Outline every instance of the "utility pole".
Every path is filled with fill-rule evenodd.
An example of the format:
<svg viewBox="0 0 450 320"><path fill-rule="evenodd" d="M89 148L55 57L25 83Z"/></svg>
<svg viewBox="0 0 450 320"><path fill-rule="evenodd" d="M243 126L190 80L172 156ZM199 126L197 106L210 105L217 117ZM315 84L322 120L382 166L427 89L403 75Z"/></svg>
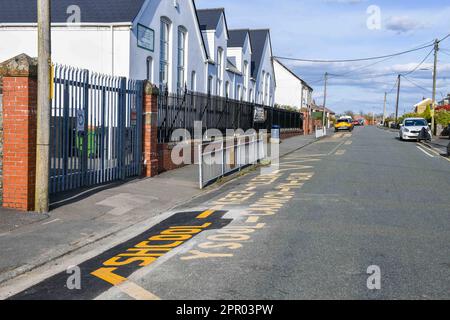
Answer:
<svg viewBox="0 0 450 320"><path fill-rule="evenodd" d="M436 95L437 75L437 68L438 58L439 44L439 40L435 39L434 50L434 62L433 81L433 85L432 102L432 106L431 111L432 115L432 123L431 125L432 129L434 135L435 133L435 115L436 99Z"/></svg>
<svg viewBox="0 0 450 320"><path fill-rule="evenodd" d="M35 203L35 210L40 213L45 213L49 211L49 165L50 123L51 93L51 34L51 0L37 0L38 26L38 90L37 113L37 141L36 180Z"/></svg>
<svg viewBox="0 0 450 320"><path fill-rule="evenodd" d="M324 134L326 131L326 127L325 129L326 121L326 109L327 91L327 86L328 76L328 72L326 72L325 75L324 93L323 111L323 119Z"/></svg>
<svg viewBox="0 0 450 320"><path fill-rule="evenodd" d="M399 110L399 104L400 92L401 80L401 76L399 73L398 78L398 84L397 93L396 108L395 119L395 123L397 123Z"/></svg>
<svg viewBox="0 0 450 320"><path fill-rule="evenodd" d="M384 98L384 102L383 117L383 126L385 125L386 117L386 110L387 96L387 92L385 92Z"/></svg>

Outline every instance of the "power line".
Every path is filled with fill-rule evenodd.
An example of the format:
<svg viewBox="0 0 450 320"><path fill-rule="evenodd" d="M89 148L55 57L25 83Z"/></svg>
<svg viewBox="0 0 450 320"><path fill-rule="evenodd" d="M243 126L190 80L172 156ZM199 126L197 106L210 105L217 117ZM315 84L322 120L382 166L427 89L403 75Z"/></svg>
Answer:
<svg viewBox="0 0 450 320"><path fill-rule="evenodd" d="M432 92L431 90L424 87L416 83L407 77L403 75L402 75L404 79L405 79L412 84L418 88L422 89L423 90L428 92Z"/></svg>
<svg viewBox="0 0 450 320"><path fill-rule="evenodd" d="M426 61L434 51L434 47L423 60L412 70L402 75L404 76L409 75L413 73L419 69Z"/></svg>
<svg viewBox="0 0 450 320"><path fill-rule="evenodd" d="M393 90L397 87L398 83L398 77L395 83L391 89L387 92L388 96L391 92L392 93Z"/></svg>
<svg viewBox="0 0 450 320"><path fill-rule="evenodd" d="M274 57L277 59L295 61L305 62L320 63L333 63L354 62L367 61L374 60L378 60L398 56L417 51L433 46L433 44L429 44L429 45L422 46L418 48L408 50L388 55L371 57L354 59L330 60L310 59L295 58L283 57Z"/></svg>
<svg viewBox="0 0 450 320"><path fill-rule="evenodd" d="M364 58L348 59L324 60L320 59L311 59L295 58L277 56L273 58L284 60L297 61L303 62L322 63L332 63L355 62L377 60L386 58L390 58L398 56L417 51L434 46L434 41L432 41L418 47L408 50L391 54L380 56L368 57ZM449 38L450 38L450 33L444 37L437 42L441 42Z"/></svg>
<svg viewBox="0 0 450 320"><path fill-rule="evenodd" d="M450 37L450 34L447 35L443 38L437 41L440 42L447 40L446 39Z"/></svg>

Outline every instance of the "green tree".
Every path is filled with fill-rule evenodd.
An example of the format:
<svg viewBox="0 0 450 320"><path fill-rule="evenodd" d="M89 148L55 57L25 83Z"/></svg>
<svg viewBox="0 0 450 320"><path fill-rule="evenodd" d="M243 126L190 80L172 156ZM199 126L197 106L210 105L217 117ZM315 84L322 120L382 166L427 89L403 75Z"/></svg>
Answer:
<svg viewBox="0 0 450 320"><path fill-rule="evenodd" d="M441 125L446 126L450 125L450 112L445 110L440 110L436 112L436 118L435 116L436 122L436 123Z"/></svg>

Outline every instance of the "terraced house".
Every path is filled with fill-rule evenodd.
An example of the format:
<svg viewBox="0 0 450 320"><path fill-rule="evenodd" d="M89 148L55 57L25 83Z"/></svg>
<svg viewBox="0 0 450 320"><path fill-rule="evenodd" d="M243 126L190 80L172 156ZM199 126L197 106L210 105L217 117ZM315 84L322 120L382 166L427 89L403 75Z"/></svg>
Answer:
<svg viewBox="0 0 450 320"><path fill-rule="evenodd" d="M53 2L52 13L52 53L54 62L91 70L95 72L139 80L147 79L170 92L176 93L186 89L192 91L272 106L275 87L269 30L229 30L224 8L197 10L194 0L59 0ZM36 0L2 0L0 4L0 62L24 52L30 56L37 56L37 25Z"/></svg>

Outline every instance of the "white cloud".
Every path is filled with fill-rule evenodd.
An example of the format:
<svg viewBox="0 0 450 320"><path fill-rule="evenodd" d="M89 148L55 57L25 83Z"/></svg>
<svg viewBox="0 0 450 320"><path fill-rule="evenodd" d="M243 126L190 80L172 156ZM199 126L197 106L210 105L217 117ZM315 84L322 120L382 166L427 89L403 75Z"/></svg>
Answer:
<svg viewBox="0 0 450 320"><path fill-rule="evenodd" d="M386 29L392 31L399 33L407 33L418 29L422 29L426 27L426 25L416 19L412 18L408 16L393 16L389 18L388 18L385 24Z"/></svg>

